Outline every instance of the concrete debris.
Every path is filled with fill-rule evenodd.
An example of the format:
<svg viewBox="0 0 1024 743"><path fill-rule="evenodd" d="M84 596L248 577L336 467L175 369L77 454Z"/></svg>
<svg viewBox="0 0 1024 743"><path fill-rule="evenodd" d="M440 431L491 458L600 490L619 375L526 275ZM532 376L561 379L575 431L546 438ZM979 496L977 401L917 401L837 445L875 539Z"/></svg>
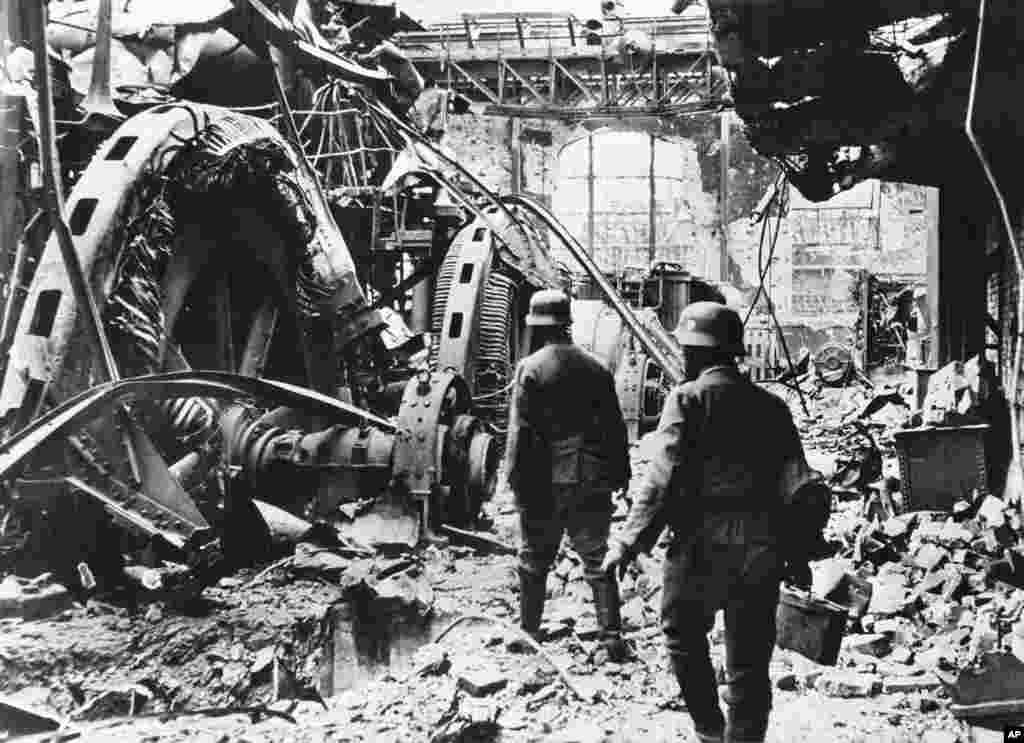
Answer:
<svg viewBox="0 0 1024 743"><path fill-rule="evenodd" d="M843 698L860 698L874 696L882 687L881 680L876 674L851 671L834 670L826 672L815 681L814 688L828 696Z"/></svg>
<svg viewBox="0 0 1024 743"><path fill-rule="evenodd" d="M504 554L509 555L516 554L516 548L506 544L485 533L460 529L447 525L442 525L441 531L449 537L453 543L469 546L483 554Z"/></svg>
<svg viewBox="0 0 1024 743"><path fill-rule="evenodd" d="M888 657L889 660L894 663L908 664L912 663L915 657L913 651L906 647L896 647Z"/></svg>
<svg viewBox="0 0 1024 743"><path fill-rule="evenodd" d="M936 544L928 543L924 543L916 552L913 559L916 566L929 571L934 569L949 557L948 552Z"/></svg>
<svg viewBox="0 0 1024 743"><path fill-rule="evenodd" d="M879 634L862 634L848 635L843 639L842 646L845 649L873 656L877 658L881 658L889 654L891 650L891 638L884 634Z"/></svg>
<svg viewBox="0 0 1024 743"><path fill-rule="evenodd" d="M888 678L883 681L882 690L885 693L911 693L925 691L932 691L942 687L942 683L937 677L932 674L923 674L918 676L904 676Z"/></svg>
<svg viewBox="0 0 1024 743"><path fill-rule="evenodd" d="M526 695L531 695L535 694L551 684L556 680L557 674L553 671L537 668L519 683L519 694Z"/></svg>
<svg viewBox="0 0 1024 743"><path fill-rule="evenodd" d="M872 588L872 596L868 608L868 613L882 616L890 616L902 613L908 606L909 591L903 584L902 576L890 575L883 578L871 578Z"/></svg>
<svg viewBox="0 0 1024 743"><path fill-rule="evenodd" d="M968 364L953 364L933 376L926 396L911 385L900 387L897 383L875 395L854 386L818 390L812 419L802 432L809 459L819 471L829 473L836 497L826 536L836 556L812 564L812 595L850 608L850 619L836 669L781 674L774 680L778 689L814 688L832 697L866 698L876 694L921 695L920 709L934 711L955 675L990 657L1024 658L1024 543L1019 525L1012 520L1019 510L991 492L955 492L938 511L913 508L915 491L900 480L912 467L955 468L956 463L934 457L924 463L899 461L896 433L925 425L964 426L986 423L986 401L994 387L986 377L990 370L975 360ZM799 421L802 413L794 393L780 390ZM947 483L974 476L961 470L948 469ZM935 740L958 740L958 736L932 731ZM1003 687L996 695L1005 701L1012 695Z"/></svg>
<svg viewBox="0 0 1024 743"><path fill-rule="evenodd" d="M451 666L451 662L445 649L437 644L428 644L417 650L413 658L413 663L418 676L438 675L446 673Z"/></svg>
<svg viewBox="0 0 1024 743"><path fill-rule="evenodd" d="M51 574L43 574L29 581L13 575L7 576L0 584L0 618L17 617L27 620L33 620L51 617L71 608L75 604L72 595L64 586L54 583Z"/></svg>
<svg viewBox="0 0 1024 743"><path fill-rule="evenodd" d="M110 717L132 716L143 712L146 705L152 698L153 694L149 689L137 684L133 684L119 688L107 690L94 697L73 713L72 718L79 721L94 720Z"/></svg>
<svg viewBox="0 0 1024 743"><path fill-rule="evenodd" d="M585 723L578 723L571 727L553 734L543 739L544 743L606 743L610 740L607 731L601 726Z"/></svg>
<svg viewBox="0 0 1024 743"><path fill-rule="evenodd" d="M479 661L459 669L456 673L459 688L463 689L473 696L482 697L492 694L504 688L508 683L508 679L495 665Z"/></svg>
<svg viewBox="0 0 1024 743"><path fill-rule="evenodd" d="M5 739L42 733L56 730L61 727L61 722L53 717L40 711L34 710L10 697L0 697L0 731Z"/></svg>
<svg viewBox="0 0 1024 743"><path fill-rule="evenodd" d="M360 736L375 740L493 740L512 731L531 741L614 741L620 708L643 708L653 728L679 716L651 699L675 699L677 689L666 667L659 623L664 542L652 554L631 564L620 582L623 624L640 660L620 664L601 661L592 596L579 559L567 542L560 547L549 578L541 655L499 624L466 622L438 640L458 613L516 619L515 558L505 546L515 544L517 513L501 499L493 504L494 535L467 531L421 551L372 552L352 543L332 542L304 521L261 506L264 522L274 522L275 562L219 578L208 590L217 602L232 602L255 593L271 604L304 589L302 620L294 624L261 604L240 609L232 620L220 626L216 610L199 626L161 596L180 569L150 558L129 566L141 605L108 606L90 597L86 608L76 609L71 588L57 612L103 624L118 641L109 640L116 661L106 667L133 666L125 684L108 688L94 676L54 708L87 720L197 706L271 702L276 698L309 698L314 687ZM789 702L807 705L818 695L850 700L843 705L896 707L878 719L918 719L914 739L938 732L939 720L949 718L947 695L958 674L995 652L1024 654L1024 592L994 578L990 565L1003 560L1005 575L1024 574L1008 555L1021 548L1005 502L991 494L980 495L959 512L912 510L894 453L888 403L855 427L850 423L873 399L864 387L823 388L803 435L811 462L836 477L833 513L824 535L833 555L813 563L811 594L835 604L847 626L835 667L824 668L789 650L776 649L771 677L781 706ZM559 673L601 693L608 705L583 703L558 682ZM10 578L0 585L0 606L9 617L4 592L33 593L26 580ZM708 637L720 668L725 626L720 615ZM643 474L642 444L633 450L636 488ZM633 492L616 495L616 511L624 516ZM231 637L242 616L254 627ZM965 697L962 703L978 715L976 699ZM832 723L814 739L830 739Z"/></svg>
<svg viewBox="0 0 1024 743"><path fill-rule="evenodd" d="M644 601L642 596L637 596L626 602L621 608L621 616L624 630L636 630L647 626L654 618L648 608L647 602Z"/></svg>

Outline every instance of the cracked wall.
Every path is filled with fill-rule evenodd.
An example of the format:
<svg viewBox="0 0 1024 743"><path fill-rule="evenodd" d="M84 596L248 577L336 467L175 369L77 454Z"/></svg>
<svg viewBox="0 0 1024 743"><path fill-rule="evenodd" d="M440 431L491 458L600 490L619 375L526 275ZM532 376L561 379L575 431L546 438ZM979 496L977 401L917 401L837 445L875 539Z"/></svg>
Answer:
<svg viewBox="0 0 1024 743"><path fill-rule="evenodd" d="M603 124L607 129L641 131L675 141L678 165L672 164L678 178L669 192L659 192L656 259L680 263L696 275L712 276L719 246L719 193L722 150L717 116L695 116L666 123L653 120L586 122L580 125L526 118L516 123L504 118L484 116L479 106L476 114L452 117L447 142L474 174L499 191L509 191L516 185L558 209L560 183L570 182L558 157L563 148ZM859 270L924 283L929 220L925 187L870 181L823 203L807 202L792 188L789 213L782 219L766 281L782 321L821 326L854 323L858 310L850 292ZM751 224L750 213L779 173L776 165L755 153L744 137L742 123L733 120L729 157L728 247L731 283L751 298L758 283L759 268L767 259L776 224L773 216L762 239L763 224ZM648 245L646 225L629 226L610 220L594 220L597 242L621 243L632 239L635 248L618 254L596 255L598 262L610 269L646 262ZM583 215L560 215L582 242L587 244L587 224ZM517 151L521 162L519 174L514 173Z"/></svg>

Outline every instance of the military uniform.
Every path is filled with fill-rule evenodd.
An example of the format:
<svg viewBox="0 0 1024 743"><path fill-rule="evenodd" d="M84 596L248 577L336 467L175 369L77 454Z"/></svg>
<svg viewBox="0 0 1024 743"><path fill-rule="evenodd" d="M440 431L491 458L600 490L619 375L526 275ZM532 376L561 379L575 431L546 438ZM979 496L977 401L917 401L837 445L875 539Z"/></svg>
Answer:
<svg viewBox="0 0 1024 743"><path fill-rule="evenodd" d="M628 483L630 475L627 432L615 390L613 376L591 354L567 341L551 343L522 360L517 368L511 402L506 457L507 476L519 507L522 541L519 556L521 619L524 630L537 634L542 614L547 574L555 559L563 533L567 532L574 549L583 560L585 578L593 589L599 624L607 639L617 637L620 629L618 588L614 576L602 571L613 507L611 494Z"/></svg>
<svg viewBox="0 0 1024 743"><path fill-rule="evenodd" d="M665 565L662 611L663 629L673 669L701 740L763 741L771 705L769 664L775 641L775 618L781 577L795 546L805 542L799 526L785 523L784 507L794 493L817 476L807 466L800 440L787 407L780 399L749 381L733 364L706 367L692 380L674 389L667 398L656 432L650 437L650 463L646 481L622 531L612 542L613 554L630 555L649 550L666 526L672 531ZM720 710L716 676L709 657L708 635L717 610L724 609L728 722ZM788 542L787 528L801 538Z"/></svg>

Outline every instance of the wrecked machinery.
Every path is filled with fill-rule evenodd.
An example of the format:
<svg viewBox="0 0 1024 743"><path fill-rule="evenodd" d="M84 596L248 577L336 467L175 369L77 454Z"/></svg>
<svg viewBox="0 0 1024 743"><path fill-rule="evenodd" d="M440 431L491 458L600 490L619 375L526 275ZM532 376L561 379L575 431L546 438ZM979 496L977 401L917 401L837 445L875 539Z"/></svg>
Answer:
<svg viewBox="0 0 1024 743"><path fill-rule="evenodd" d="M628 299L637 321L646 333L646 338L638 334L626 322L622 313L610 303L595 282L588 277L581 281L573 305L574 322L573 331L574 340L602 360L613 374L630 442L634 442L656 427L668 387L682 380L682 348L667 328L676 328L683 308L693 302L706 300L724 302L724 297L715 287L690 274L678 264L662 262L646 267L625 271L619 278L619 293Z"/></svg>
<svg viewBox="0 0 1024 743"><path fill-rule="evenodd" d="M504 386L513 351L507 347L516 291L528 281L495 251L494 226L457 184L450 188L478 214L468 226L454 213L439 222L423 211L424 199L397 188L386 200L381 185L416 132L401 119L401 104L384 102L393 78L382 66L366 67L305 40L288 15L256 4L229 9L216 31L234 27L266 74L267 117L184 100L154 89L109 96L111 37L98 39L94 59L107 99L99 115L89 90L80 105L87 119L61 129L65 184L70 187L63 214L76 258L95 303L105 344L90 343L89 320L55 228L43 247L31 243L37 231L28 229L19 268L37 262L15 320L10 321L9 355L0 400L7 432L2 468L14 519L67 510L49 503L76 493L103 508L164 556L183 563L215 558L254 497L317 517L344 512L370 523L367 542L413 542L438 522L470 523L494 483L499 445L493 423L475 414L473 398ZM452 329L421 369L408 362L423 340L405 327L395 310L410 282L394 275L411 262L419 279L437 272L437 254L451 256L440 272L437 320ZM78 16L110 31L111 6L103 2ZM309 135L335 155L333 168L309 152ZM311 102L303 103L297 80L320 82ZM372 224L374 248L358 251L363 223ZM480 300L503 293L500 317ZM57 537L77 528L72 517L52 527ZM410 224L428 228L403 245ZM31 120L37 97L27 94L22 100Z"/></svg>
<svg viewBox="0 0 1024 743"><path fill-rule="evenodd" d="M117 572L121 554L133 551L144 562L210 566L252 559L255 541L246 530L263 520L253 502L266 502L333 525L362 545L413 545L442 523L470 525L494 487L511 369L527 344L522 321L532 290L564 284L564 270L548 258L542 228L564 243L670 380L679 379L670 341L638 320L571 235L539 204L523 196L496 197L436 143L436 128L453 103L449 95L424 88L415 70L386 40L395 19L361 6L337 6L362 16L328 42L305 3L271 6L256 0L159 8L152 2L114 9L108 0L85 0L51 7L48 24L37 8L21 5L28 33L14 53L34 48L35 71L4 86L8 120L28 135L17 152L24 184L16 195L25 225L13 263L2 341L4 372L0 403L5 438L0 457L6 504L4 529L45 535L57 574ZM33 175L57 160L62 169L39 185ZM144 70L145 83L132 77L133 61ZM105 530L110 519L128 529ZM161 68L161 53L176 62Z"/></svg>

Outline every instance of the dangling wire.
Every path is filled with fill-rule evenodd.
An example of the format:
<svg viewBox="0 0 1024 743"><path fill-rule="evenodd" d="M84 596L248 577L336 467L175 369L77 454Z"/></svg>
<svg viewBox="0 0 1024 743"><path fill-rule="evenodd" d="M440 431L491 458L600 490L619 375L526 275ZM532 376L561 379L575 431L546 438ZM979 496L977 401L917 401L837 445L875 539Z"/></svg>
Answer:
<svg viewBox="0 0 1024 743"><path fill-rule="evenodd" d="M775 184L775 191L765 208L758 248L757 263L759 276L757 291L743 321L744 329L763 294L790 372L795 376L795 367L770 295L765 286L765 280L771 268L781 229L781 221L785 210L782 195L787 185L787 179L784 172L777 177ZM767 229L770 218L769 213L771 206L778 201L775 223L767 258L764 257L764 248ZM796 382L794 386L798 394L804 414L809 418L810 412L802 388Z"/></svg>
<svg viewBox="0 0 1024 743"><path fill-rule="evenodd" d="M745 328L760 298L765 292L765 280L773 260L779 234L781 230L781 222L783 213L782 202L780 196L787 184L787 178L785 173L780 173L775 182L775 193L765 207L757 253L758 287L743 322ZM778 206L774 231L772 235L767 260L763 260L766 235L770 217L769 213L772 205L778 201Z"/></svg>

